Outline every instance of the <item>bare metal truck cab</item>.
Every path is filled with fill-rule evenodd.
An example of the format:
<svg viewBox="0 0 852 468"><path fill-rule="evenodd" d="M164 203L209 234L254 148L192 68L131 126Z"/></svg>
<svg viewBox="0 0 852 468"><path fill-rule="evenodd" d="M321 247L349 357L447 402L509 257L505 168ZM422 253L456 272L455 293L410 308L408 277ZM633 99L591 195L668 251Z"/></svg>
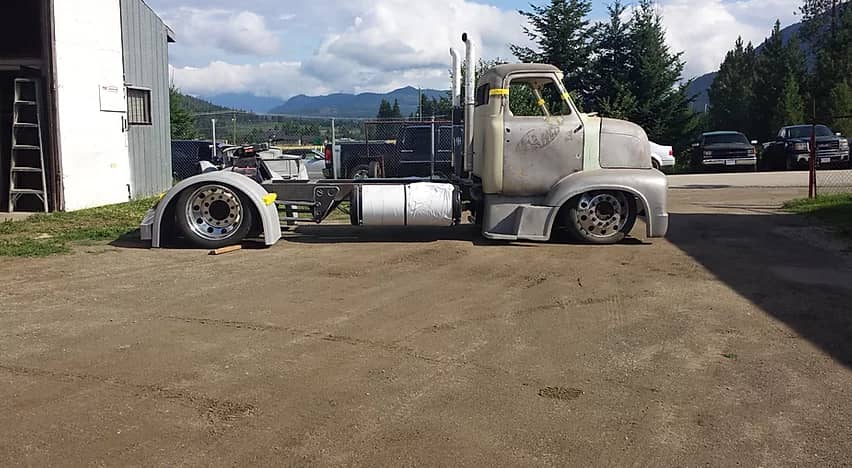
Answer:
<svg viewBox="0 0 852 468"><path fill-rule="evenodd" d="M353 226L450 226L462 223L462 213L468 212L488 239L546 241L560 235L585 243L610 244L620 242L633 228L638 216L645 217L648 237L664 237L668 229L667 179L652 167L649 141L643 129L633 123L580 113L563 85L563 73L552 65L526 64L500 65L486 72L474 83L475 48L465 34L467 73L464 108L464 154L451 177L347 180L284 181L269 177L259 182L239 174L231 165L183 181L166 194L141 223L141 236L159 248L170 235L181 236L198 247L215 248L238 243L252 233L261 232L267 246L281 239L281 222L322 222L340 205L347 201ZM452 49L454 74L453 93L454 107L461 110L461 59Z"/></svg>
<svg viewBox="0 0 852 468"><path fill-rule="evenodd" d="M564 88L562 72L550 65L515 64L497 66L484 74L477 83L473 149L473 174L481 183L484 200L483 235L493 239L549 240L554 228L564 230L580 240L604 243L616 242L632 229L638 210L645 212L649 237L663 237L668 230L667 197L667 180L663 174L653 169L648 138L640 127L629 122L602 118L580 113ZM513 106L516 93L524 102Z"/></svg>

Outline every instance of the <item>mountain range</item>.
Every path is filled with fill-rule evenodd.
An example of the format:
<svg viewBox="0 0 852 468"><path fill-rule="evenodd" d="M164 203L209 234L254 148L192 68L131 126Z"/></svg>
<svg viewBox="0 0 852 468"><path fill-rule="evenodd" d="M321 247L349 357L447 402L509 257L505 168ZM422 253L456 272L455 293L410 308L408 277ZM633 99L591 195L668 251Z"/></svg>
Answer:
<svg viewBox="0 0 852 468"><path fill-rule="evenodd" d="M407 116L417 112L420 91L413 87L406 87L387 93L369 93L355 94L339 93L323 96L314 96L298 95L286 100L281 98L257 96L250 93L224 93L200 98L222 108L243 110L261 114L280 114L292 116L352 118L374 118L383 99L393 103L395 99L399 102L402 115ZM704 112L710 103L708 93L718 72L711 72L695 78L687 89L688 96L696 96L691 108L697 112ZM797 23L782 29L781 34L785 43L801 30L802 24ZM421 91L428 99L446 97L448 91L425 89ZM805 42L800 42L810 67L813 63L813 49ZM756 48L757 54L762 51L763 43Z"/></svg>
<svg viewBox="0 0 852 468"><path fill-rule="evenodd" d="M298 95L287 100L271 97L261 97L248 93L228 93L203 97L202 99L218 106L234 109L244 110L262 114L277 114L310 117L365 118L375 117L383 99L391 103L398 100L402 115L407 116L417 112L420 92L429 99L447 97L448 91L429 89L419 90L413 87L406 87L387 93L369 93L355 94L339 93L323 96L314 96Z"/></svg>

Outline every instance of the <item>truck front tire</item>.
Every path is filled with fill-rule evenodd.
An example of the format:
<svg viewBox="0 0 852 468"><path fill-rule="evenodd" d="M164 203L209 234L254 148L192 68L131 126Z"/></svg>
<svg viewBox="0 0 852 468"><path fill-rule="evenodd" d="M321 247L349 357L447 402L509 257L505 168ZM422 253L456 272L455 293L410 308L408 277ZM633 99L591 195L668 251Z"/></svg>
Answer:
<svg viewBox="0 0 852 468"><path fill-rule="evenodd" d="M624 240L634 227L637 217L637 205L634 197L623 192L611 191L597 191L587 193L574 198L565 206L560 214L560 228L577 241L592 244L615 244Z"/></svg>
<svg viewBox="0 0 852 468"><path fill-rule="evenodd" d="M186 240L195 246L207 249L215 249L237 244L243 241L253 226L254 212L250 201L247 196L240 191L225 185L216 183L208 183L194 186L184 190L178 198L175 212L176 224Z"/></svg>

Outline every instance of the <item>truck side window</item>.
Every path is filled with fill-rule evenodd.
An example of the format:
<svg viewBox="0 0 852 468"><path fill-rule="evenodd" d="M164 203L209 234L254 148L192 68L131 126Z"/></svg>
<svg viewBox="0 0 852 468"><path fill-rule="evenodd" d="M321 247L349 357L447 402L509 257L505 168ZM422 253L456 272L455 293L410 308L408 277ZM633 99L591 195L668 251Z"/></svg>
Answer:
<svg viewBox="0 0 852 468"><path fill-rule="evenodd" d="M485 105L489 103L489 96L491 88L489 84L485 84L481 86L476 90L476 107L480 106Z"/></svg>
<svg viewBox="0 0 852 468"><path fill-rule="evenodd" d="M559 87L551 79L535 78L524 78L511 81L509 97L509 107L513 115L517 117L537 117L569 115L572 111L563 97Z"/></svg>
<svg viewBox="0 0 852 468"><path fill-rule="evenodd" d="M417 155L427 155L431 154L430 145L431 147L431 132L430 127L409 127L404 130L400 143L400 149L410 151Z"/></svg>

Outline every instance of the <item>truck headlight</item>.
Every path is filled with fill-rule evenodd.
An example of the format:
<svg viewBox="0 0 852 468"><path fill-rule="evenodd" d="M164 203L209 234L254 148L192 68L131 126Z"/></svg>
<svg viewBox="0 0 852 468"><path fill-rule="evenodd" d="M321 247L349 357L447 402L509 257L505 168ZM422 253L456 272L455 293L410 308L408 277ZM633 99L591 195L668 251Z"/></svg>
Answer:
<svg viewBox="0 0 852 468"><path fill-rule="evenodd" d="M705 156L703 157L712 157L713 155L714 154L710 151L704 151L703 155Z"/></svg>
<svg viewBox="0 0 852 468"><path fill-rule="evenodd" d="M752 148L748 149L748 155L751 156L755 156L756 154L756 150L755 148Z"/></svg>
<svg viewBox="0 0 852 468"><path fill-rule="evenodd" d="M840 140L840 149L844 150L848 150L849 148L849 144L848 140Z"/></svg>
<svg viewBox="0 0 852 468"><path fill-rule="evenodd" d="M793 146L793 150L796 151L801 152L805 152L809 151L809 143L794 143Z"/></svg>

